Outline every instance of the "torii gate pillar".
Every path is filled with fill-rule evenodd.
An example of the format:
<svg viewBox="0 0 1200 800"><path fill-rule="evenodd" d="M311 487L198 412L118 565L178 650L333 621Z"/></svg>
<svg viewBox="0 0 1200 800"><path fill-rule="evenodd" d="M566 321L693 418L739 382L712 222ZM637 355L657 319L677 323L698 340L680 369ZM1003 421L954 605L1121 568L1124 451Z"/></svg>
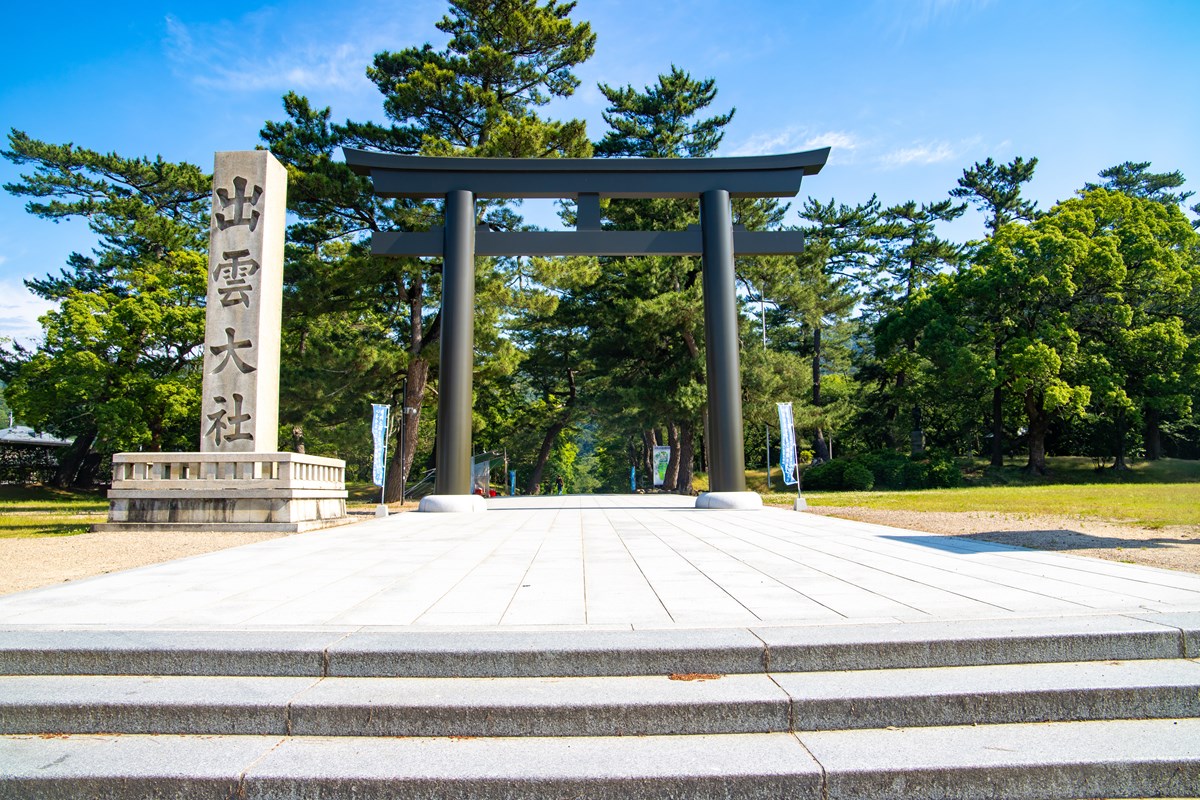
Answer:
<svg viewBox="0 0 1200 800"><path fill-rule="evenodd" d="M485 499L471 493L471 449L473 386L473 353L475 274L475 201L471 191L457 189L446 193L445 212L440 348L440 368L436 446L437 470L434 494L421 499L419 511L486 511Z"/></svg>
<svg viewBox="0 0 1200 800"><path fill-rule="evenodd" d="M738 325L731 201L728 190L716 189L702 193L700 200L702 243L702 282L706 344L706 375L709 421L709 491L698 502L698 507L719 508L761 507L759 494L746 492Z"/></svg>

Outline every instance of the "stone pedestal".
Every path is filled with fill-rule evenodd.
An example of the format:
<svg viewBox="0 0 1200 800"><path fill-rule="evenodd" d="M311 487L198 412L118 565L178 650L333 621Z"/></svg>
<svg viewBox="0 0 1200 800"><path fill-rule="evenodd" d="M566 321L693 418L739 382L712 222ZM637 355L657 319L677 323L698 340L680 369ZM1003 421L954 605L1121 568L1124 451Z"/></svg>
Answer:
<svg viewBox="0 0 1200 800"><path fill-rule="evenodd" d="M347 523L345 508L344 461L290 453L250 454L178 453L121 453L113 457L113 483L109 493L109 523L93 526L97 530L219 530L297 532Z"/></svg>
<svg viewBox="0 0 1200 800"><path fill-rule="evenodd" d="M482 496L470 494L434 494L423 497L419 504L418 511L423 512L453 513L477 513L487 511L487 504Z"/></svg>
<svg viewBox="0 0 1200 800"><path fill-rule="evenodd" d="M702 509L759 509L763 507L761 496L755 492L749 491L715 491L700 494L696 501L695 507Z"/></svg>

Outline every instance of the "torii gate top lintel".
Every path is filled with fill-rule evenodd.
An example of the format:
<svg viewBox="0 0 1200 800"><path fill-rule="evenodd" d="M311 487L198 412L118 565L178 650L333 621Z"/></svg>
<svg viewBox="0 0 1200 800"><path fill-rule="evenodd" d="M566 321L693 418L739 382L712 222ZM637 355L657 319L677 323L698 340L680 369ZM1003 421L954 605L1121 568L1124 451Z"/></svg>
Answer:
<svg viewBox="0 0 1200 800"><path fill-rule="evenodd" d="M389 197L422 198L443 197L452 190L466 190L481 198L577 198L581 193L613 198L693 198L713 189L726 190L731 197L789 197L798 194L802 177L818 173L828 160L829 148L789 154L743 157L701 158L487 158L411 156L344 148L345 161L355 173L372 177L375 194Z"/></svg>

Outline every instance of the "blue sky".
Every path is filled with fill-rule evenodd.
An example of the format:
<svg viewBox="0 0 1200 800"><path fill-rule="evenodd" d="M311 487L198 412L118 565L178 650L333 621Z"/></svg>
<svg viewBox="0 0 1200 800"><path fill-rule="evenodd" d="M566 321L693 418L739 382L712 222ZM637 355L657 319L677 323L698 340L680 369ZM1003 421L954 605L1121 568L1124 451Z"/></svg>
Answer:
<svg viewBox="0 0 1200 800"><path fill-rule="evenodd" d="M591 22L598 35L596 56L577 70L582 83L575 96L551 105L551 115L586 118L593 139L602 136L604 102L595 84L646 86L673 64L718 83L717 109L738 108L719 154L744 155L834 147L825 172L806 180L802 194L859 203L876 192L884 203L942 200L966 167L985 158L1039 157L1037 172L1026 193L1045 208L1070 195L1103 168L1128 160L1152 162L1155 171L1181 170L1200 191L1200 102L1196 82L1200 50L1200 2L1156 0L863 0L859 2L770 2L766 0L581 0L574 16ZM445 41L433 23L445 12L444 0L349 0L339 3L24 3L8 12L0 40L0 127L22 129L34 137L107 151L189 161L210 169L213 151L253 148L264 120L282 118L280 96L298 90L339 119L382 119L380 96L363 74L374 52ZM89 251L93 243L84 224L39 221L23 212L23 200L0 195L0 336L29 338L44 306L25 292L20 280L58 271L72 250ZM983 218L972 212L943 232L962 241L981 235ZM529 208L529 217L546 225L554 219L547 208ZM0 161L0 181L11 182L19 171Z"/></svg>

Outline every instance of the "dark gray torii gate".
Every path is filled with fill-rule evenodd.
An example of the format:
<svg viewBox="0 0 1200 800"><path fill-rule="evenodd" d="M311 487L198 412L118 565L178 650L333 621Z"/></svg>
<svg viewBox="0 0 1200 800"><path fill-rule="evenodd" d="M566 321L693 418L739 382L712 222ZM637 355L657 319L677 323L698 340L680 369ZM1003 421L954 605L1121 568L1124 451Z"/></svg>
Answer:
<svg viewBox="0 0 1200 800"><path fill-rule="evenodd" d="M817 174L827 161L829 148L793 154L736 158L674 159L496 159L408 156L344 149L346 163L358 174L370 176L377 196L410 198L445 198L445 226L425 232L382 232L373 234L373 252L378 255L413 257L438 256L443 258L436 500L421 505L426 510L469 510L471 490L471 425L475 256L636 255L702 256L702 285L705 313L707 385L709 412L709 501L698 504L714 507L744 507L746 493L734 252L751 255L796 254L803 250L803 234L797 231L750 232L732 227L732 197L789 197L798 194L803 176ZM568 198L578 202L577 229L563 232L497 232L475 224L476 198ZM683 231L602 231L600 198L700 198L700 224Z"/></svg>

